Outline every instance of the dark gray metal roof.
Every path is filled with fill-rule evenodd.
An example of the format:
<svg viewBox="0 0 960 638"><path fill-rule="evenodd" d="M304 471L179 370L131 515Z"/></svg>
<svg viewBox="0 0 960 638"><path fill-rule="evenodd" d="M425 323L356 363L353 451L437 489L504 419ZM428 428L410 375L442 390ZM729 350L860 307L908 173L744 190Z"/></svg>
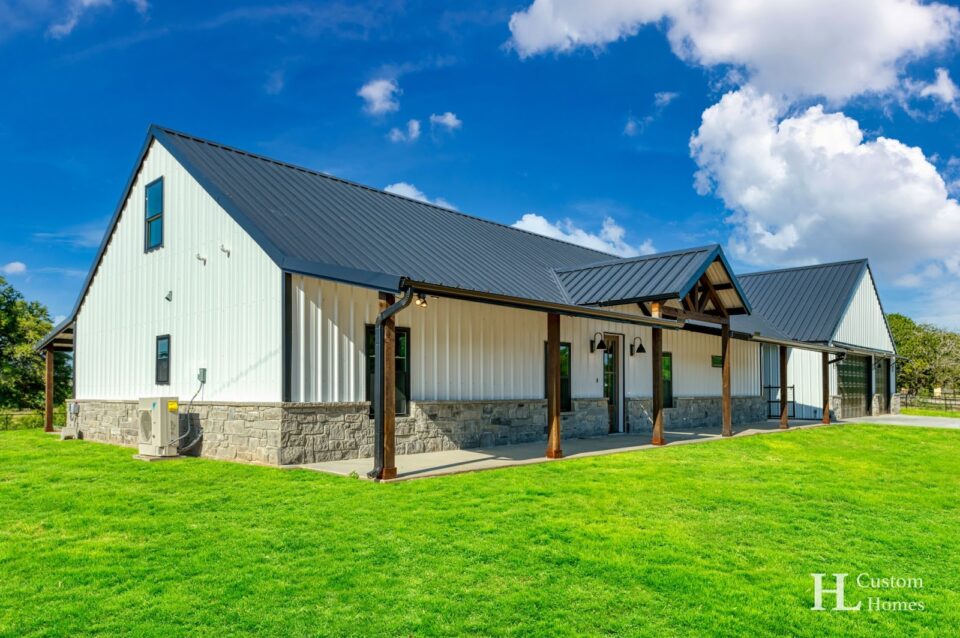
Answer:
<svg viewBox="0 0 960 638"><path fill-rule="evenodd" d="M717 259L722 263L747 312L750 306L718 244L702 247L625 259L609 260L585 266L557 270L557 275L571 303L582 305L609 305L660 299L683 298Z"/></svg>
<svg viewBox="0 0 960 638"><path fill-rule="evenodd" d="M865 259L745 274L739 276L739 281L751 301L755 314L760 316L794 340L825 343L832 339L868 266Z"/></svg>
<svg viewBox="0 0 960 638"><path fill-rule="evenodd" d="M611 301L616 302L636 301L681 296L681 290L690 283L692 277L694 282L709 265L708 259L715 246L708 246L686 250L642 256L628 259L608 260L580 267L557 270L557 275L571 303L582 305L596 305Z"/></svg>
<svg viewBox="0 0 960 638"><path fill-rule="evenodd" d="M788 335L774 326L762 316L754 308L754 314L748 315L736 315L730 317L730 326L732 331L737 332L750 337L757 336L771 340L784 341L792 341L793 339Z"/></svg>
<svg viewBox="0 0 960 638"><path fill-rule="evenodd" d="M459 289L560 303L567 303L551 269L594 263L611 255L538 235L258 156L163 128L153 127L150 131L283 269L385 290L398 290L401 278Z"/></svg>

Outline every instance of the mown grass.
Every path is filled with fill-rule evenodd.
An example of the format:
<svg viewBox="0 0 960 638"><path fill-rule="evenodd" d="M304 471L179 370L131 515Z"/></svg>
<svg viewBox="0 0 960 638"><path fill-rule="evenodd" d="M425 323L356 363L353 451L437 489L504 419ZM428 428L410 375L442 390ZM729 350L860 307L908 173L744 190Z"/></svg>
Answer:
<svg viewBox="0 0 960 638"><path fill-rule="evenodd" d="M902 408L900 411L901 414L909 415L937 417L960 418L960 411L943 410L935 409L913 408Z"/></svg>
<svg viewBox="0 0 960 638"><path fill-rule="evenodd" d="M409 635L572 636L586 635L691 636L954 635L960 624L960 431L863 425L830 427L384 485L314 473L191 459L154 463L132 461L130 449L79 441L63 442L37 432L0 432L0 636L168 635L385 636ZM847 604L874 595L890 600L920 600L924 612L811 612L813 572L923 578L923 590L865 591L848 582Z"/></svg>

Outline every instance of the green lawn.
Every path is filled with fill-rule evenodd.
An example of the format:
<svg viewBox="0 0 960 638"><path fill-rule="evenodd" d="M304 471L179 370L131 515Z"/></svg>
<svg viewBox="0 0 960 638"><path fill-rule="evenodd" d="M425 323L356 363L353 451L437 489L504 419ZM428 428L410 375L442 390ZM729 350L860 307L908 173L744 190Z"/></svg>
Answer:
<svg viewBox="0 0 960 638"><path fill-rule="evenodd" d="M933 409L913 408L903 408L900 410L900 414L920 416L944 417L953 418L960 418L960 411L954 411Z"/></svg>
<svg viewBox="0 0 960 638"><path fill-rule="evenodd" d="M956 635L960 614L960 431L863 425L830 427L384 485L318 474L194 459L157 463L135 462L129 449L52 437L36 432L0 432L0 636L116 634L145 636L246 634L359 636L438 635L861 636ZM874 595L889 600L923 601L924 612L811 612L813 571L923 578L923 590L865 591L848 582L847 604Z"/></svg>

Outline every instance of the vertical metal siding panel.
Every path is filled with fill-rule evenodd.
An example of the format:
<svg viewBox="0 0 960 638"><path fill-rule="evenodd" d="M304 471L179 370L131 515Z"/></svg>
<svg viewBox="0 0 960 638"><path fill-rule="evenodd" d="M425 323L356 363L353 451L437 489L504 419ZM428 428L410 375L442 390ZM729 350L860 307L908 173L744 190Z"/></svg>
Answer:
<svg viewBox="0 0 960 638"><path fill-rule="evenodd" d="M869 271L865 272L851 303L839 326L835 337L836 341L892 352L893 348L882 312Z"/></svg>
<svg viewBox="0 0 960 638"><path fill-rule="evenodd" d="M246 234L179 165L160 144L154 143L132 188L116 228L78 316L77 397L81 399L131 399L162 394L188 398L197 390L197 368L208 367L208 382L203 397L207 400L242 401L279 401L281 386L280 354L282 338L279 312L281 296L279 269ZM161 175L164 179L164 247L147 255L143 251L143 187ZM158 387L154 382L154 352L156 335L171 333L171 385ZM196 260L197 252L207 257L206 267ZM221 243L232 251L229 259L220 249ZM164 299L167 291L174 291L171 303Z"/></svg>
<svg viewBox="0 0 960 638"><path fill-rule="evenodd" d="M794 386L795 417L803 419L812 419L819 418L822 401L821 381L822 377L822 360L821 353L791 347L788 362L788 385Z"/></svg>

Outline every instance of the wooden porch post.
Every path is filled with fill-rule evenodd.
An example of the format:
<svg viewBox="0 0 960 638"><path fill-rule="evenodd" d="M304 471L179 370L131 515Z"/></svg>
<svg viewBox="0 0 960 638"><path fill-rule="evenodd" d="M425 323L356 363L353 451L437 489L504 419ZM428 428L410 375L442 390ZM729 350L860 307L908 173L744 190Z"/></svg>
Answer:
<svg viewBox="0 0 960 638"><path fill-rule="evenodd" d="M386 480L396 478L397 474L395 455L396 387L395 375L396 369L395 346L396 342L395 319L392 316L383 323L383 373L382 377L384 386L383 415L383 447L384 459L381 479ZM396 302L395 296L387 293L381 293L379 299L380 313Z"/></svg>
<svg viewBox="0 0 960 638"><path fill-rule="evenodd" d="M830 413L830 393L829 370L829 353L823 351L822 356L822 401L823 411L822 424L828 424L831 422Z"/></svg>
<svg viewBox="0 0 960 638"><path fill-rule="evenodd" d="M547 318L547 378L546 376L548 439L546 457L553 459L562 457L561 440L560 395L561 388L560 377L560 315L555 313L548 313Z"/></svg>
<svg viewBox="0 0 960 638"><path fill-rule="evenodd" d="M44 432L53 432L53 415L54 393L54 368L55 354L52 346L48 346L45 351L45 409Z"/></svg>
<svg viewBox="0 0 960 638"><path fill-rule="evenodd" d="M787 389L788 389L787 376L787 371L788 351L787 346L781 345L779 349L780 394L780 429L787 429L789 425Z"/></svg>
<svg viewBox="0 0 960 638"><path fill-rule="evenodd" d="M732 416L731 393L731 350L730 327L728 323L722 325L722 436L728 437L732 435Z"/></svg>
<svg viewBox="0 0 960 638"><path fill-rule="evenodd" d="M652 327L652 366L653 422L652 445L665 445L664 435L663 410L664 412L662 353L663 355L662 328Z"/></svg>

